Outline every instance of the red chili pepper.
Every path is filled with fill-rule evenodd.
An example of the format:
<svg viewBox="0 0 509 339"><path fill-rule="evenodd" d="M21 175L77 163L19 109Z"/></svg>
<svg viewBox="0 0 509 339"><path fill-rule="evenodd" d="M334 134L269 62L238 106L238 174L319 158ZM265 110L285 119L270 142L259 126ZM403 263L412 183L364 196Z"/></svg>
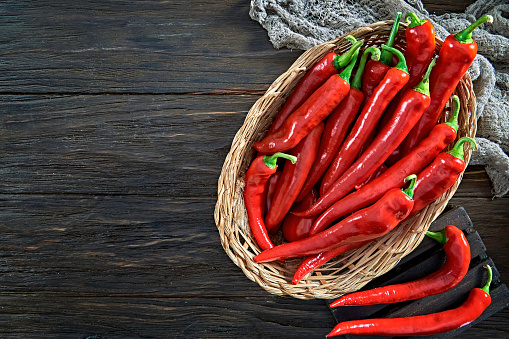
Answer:
<svg viewBox="0 0 509 339"><path fill-rule="evenodd" d="M282 174L273 197L272 204L265 218L265 223L269 233L275 233L286 215L289 211L301 189L312 166L315 160L322 132L324 127L324 123L319 123L310 134L305 137L297 146L290 151L290 154L298 158L298 162L294 164L285 164Z"/></svg>
<svg viewBox="0 0 509 339"><path fill-rule="evenodd" d="M411 175L405 179L410 181L410 186L404 190L397 188L389 191L376 203L349 216L330 228L313 236L297 241L280 245L262 252L254 258L255 262L265 262L315 254L331 250L340 246L372 240L381 236L389 232L404 219L413 208L413 200L412 198L416 175Z"/></svg>
<svg viewBox="0 0 509 339"><path fill-rule="evenodd" d="M300 106L302 105L307 98L331 76L337 73L348 64L355 53L363 43L348 35L345 39L349 40L352 44L351 49L346 53L340 56L333 52L331 52L326 55L311 68L306 73L299 81L299 82L288 98L269 129L268 133L272 133L281 127L286 119Z"/></svg>
<svg viewBox="0 0 509 339"><path fill-rule="evenodd" d="M376 171L405 138L429 104L428 76L434 64L432 61L425 77L419 85L405 92L390 121L384 127L365 151L330 187L310 209L306 212L307 216L315 215L324 211L338 200L350 192L356 185L360 184ZM403 54L395 49L391 48L389 49L402 58Z"/></svg>
<svg viewBox="0 0 509 339"><path fill-rule="evenodd" d="M334 328L326 337L330 337L338 335L351 334L377 335L386 336L403 336L430 335L447 332L467 325L479 317L483 312L491 303L491 298L489 294L489 288L492 278L492 271L490 266L486 265L489 275L486 285L482 288L476 288L471 291L466 301L460 306L454 309L425 315L400 318L386 318L346 321L338 324Z"/></svg>
<svg viewBox="0 0 509 339"><path fill-rule="evenodd" d="M299 202L294 204L290 210L290 211L283 220L282 229L283 234L286 240L290 242L299 240L305 238L309 235L309 231L314 222L316 218L314 217L305 218L296 216L291 212L302 211L309 207L317 200L318 196L318 191L313 187L312 189L304 199Z"/></svg>
<svg viewBox="0 0 509 339"><path fill-rule="evenodd" d="M463 232L453 225L449 225L440 232L427 232L426 235L436 240L442 244L446 255L446 261L440 269L433 273L420 279L410 282L385 286L363 291L353 293L343 296L332 303L329 307L371 305L402 302L409 300L416 300L431 295L442 293L454 287L461 281L468 271L471 256L469 244Z"/></svg>
<svg viewBox="0 0 509 339"><path fill-rule="evenodd" d="M383 51L380 60L370 60L366 65L362 80L362 88L365 98L363 103L364 105L372 95L375 89L380 83L393 64L393 56L391 52L387 51ZM400 20L402 13L398 12L395 19L388 39L385 45L389 47L393 47L399 27Z"/></svg>
<svg viewBox="0 0 509 339"><path fill-rule="evenodd" d="M294 274L292 281L293 284L297 284L309 273L315 270L327 262L336 257L350 250L358 248L370 242L369 240L364 242L356 243L340 246L334 249L317 254L306 257L301 263Z"/></svg>
<svg viewBox="0 0 509 339"><path fill-rule="evenodd" d="M384 195L390 189L396 187L403 187L403 178L413 173L419 173L435 159L440 152L456 138L458 126L458 115L460 106L458 97L454 95L455 108L454 112L449 121L435 126L427 138L421 141L421 143L408 154L392 166L388 168L385 172L358 190L350 194L339 200L319 216L315 223L310 231L311 236L323 230L331 223L335 220L343 216L374 203Z"/></svg>
<svg viewBox="0 0 509 339"><path fill-rule="evenodd" d="M363 93L360 89L361 85L361 76L365 67L368 54L371 53L371 59L379 59L380 55L380 50L373 46L365 49L361 58L355 75L351 83L349 92L346 97L327 119L319 148L317 159L306 181L305 185L302 189L296 201L302 200L318 182L327 169L335 155L339 149L346 135L349 128L358 112L364 97ZM348 67L354 67L356 57L354 57Z"/></svg>
<svg viewBox="0 0 509 339"><path fill-rule="evenodd" d="M435 33L433 25L429 21L419 19L414 13L410 12L404 17L409 24L405 30L406 42L406 46L405 57L410 75L410 79L407 84L407 88L412 88L418 84L425 73L429 64L433 58L435 47Z"/></svg>
<svg viewBox="0 0 509 339"><path fill-rule="evenodd" d="M475 140L469 137L463 137L458 140L453 149L448 152L440 153L431 164L419 173L419 177L417 181L414 196L415 203L411 213L409 214L408 218L414 215L429 204L437 199L445 193L456 181L465 168L463 144L468 141L475 150L477 147Z"/></svg>
<svg viewBox="0 0 509 339"><path fill-rule="evenodd" d="M267 182L266 187L266 206L265 211L267 212L270 208L275 191L277 187L277 184L281 176L282 172L282 171L278 170L272 175L271 175Z"/></svg>
<svg viewBox="0 0 509 339"><path fill-rule="evenodd" d="M360 149L375 128L383 112L393 98L403 87L409 79L407 71L404 57L401 52L389 47L382 45L382 49L389 49L398 55L400 61L397 66L390 69L386 74L384 78L375 91L364 106L352 129L348 135L324 176L322 182L320 192L327 192L334 182L347 170L357 157Z"/></svg>
<svg viewBox="0 0 509 339"><path fill-rule="evenodd" d="M422 116L420 120L406 139L403 147L402 154L406 154L424 138L438 121L440 116L447 101L473 61L477 53L477 44L472 38L472 31L484 22L492 22L493 18L489 15L485 15L462 31L448 36L441 47L437 63L430 76L430 82L431 104Z"/></svg>
<svg viewBox="0 0 509 339"><path fill-rule="evenodd" d="M393 100L382 117L380 126L385 126L395 110L397 105L406 89L415 87L421 80L428 66L433 58L435 47L435 33L433 25L428 20L420 20L414 13L410 12L405 15L406 21L410 23L405 30L406 42L406 46L405 57L407 64L410 77L408 82L403 89ZM390 157L389 163L392 164L399 159L399 152ZM397 150L401 150L399 146Z"/></svg>
<svg viewBox="0 0 509 339"><path fill-rule="evenodd" d="M266 184L271 175L275 173L277 169L277 159L281 157L294 162L296 161L296 157L282 153L277 153L271 156L259 156L254 159L246 173L244 193L244 200L247 211L249 224L254 237L259 246L263 250L274 247L268 235L263 219L266 201Z"/></svg>
<svg viewBox="0 0 509 339"><path fill-rule="evenodd" d="M350 87L348 79L351 74L349 71L344 71L339 74L334 74L322 85L296 110L286 119L281 127L272 133L268 133L263 140L254 143L255 150L263 154L270 154L276 152L282 152L293 148L334 110L346 96L349 92Z"/></svg>

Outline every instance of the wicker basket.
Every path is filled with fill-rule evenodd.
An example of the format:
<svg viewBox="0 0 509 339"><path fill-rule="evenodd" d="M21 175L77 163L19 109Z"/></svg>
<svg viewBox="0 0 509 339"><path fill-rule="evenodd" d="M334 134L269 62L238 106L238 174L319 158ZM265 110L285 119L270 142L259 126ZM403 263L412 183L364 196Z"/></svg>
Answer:
<svg viewBox="0 0 509 339"><path fill-rule="evenodd" d="M297 285L291 284L293 274L301 259L287 260L283 263L277 262L258 264L252 260L260 251L250 231L243 196L245 173L255 154L253 142L261 140L286 99L305 71L329 52L345 53L352 44L343 38L347 35L310 49L303 53L290 68L275 81L266 92L252 107L248 113L244 123L234 138L231 149L226 158L218 184L218 199L214 215L224 250L236 265L240 267L248 278L256 282L270 293L304 299L320 298L329 299L357 290L376 277L381 275L393 268L400 260L418 246L432 221L439 216L456 190L461 180L462 174L458 180L443 196L385 236L355 250L348 252L324 265L306 277ZM476 130L476 102L470 77L467 73L455 90L461 101L458 137L469 136L474 138ZM378 23L358 29L348 34L365 42L361 49L374 45L378 47L388 39L393 20ZM405 50L405 25L401 24L394 47ZM451 112L450 101L446 107L443 119ZM443 42L437 39L435 54L438 52ZM274 245L284 241L280 235L278 239L273 239ZM470 156L470 149L465 154L465 160L468 164Z"/></svg>

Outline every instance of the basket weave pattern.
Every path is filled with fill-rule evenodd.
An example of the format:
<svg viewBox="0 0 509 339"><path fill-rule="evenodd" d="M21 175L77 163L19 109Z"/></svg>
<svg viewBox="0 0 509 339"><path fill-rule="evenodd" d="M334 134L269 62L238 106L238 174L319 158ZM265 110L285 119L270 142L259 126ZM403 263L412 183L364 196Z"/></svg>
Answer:
<svg viewBox="0 0 509 339"><path fill-rule="evenodd" d="M258 264L252 259L261 252L250 231L243 196L245 174L255 154L253 142L261 140L292 90L306 70L331 51L341 54L347 51L352 45L344 39L346 35L310 49L303 53L287 71L277 78L267 91L250 109L243 125L234 137L230 151L225 160L218 184L218 198L214 215L223 248L234 263L239 266L248 278L256 282L270 293L304 299L320 298L331 299L359 289L373 279L389 271L405 256L418 246L432 221L440 215L455 192L461 180L463 173L454 185L439 199L386 235L358 249L348 252L324 265L306 277L298 285L293 285L291 281L294 273L301 260L299 258L287 260L283 263L277 262ZM461 105L459 116L459 127L457 139L464 136L474 137L476 130L476 102L470 77L467 73L458 85L454 94L458 95ZM373 45L379 47L387 41L393 22L389 20L360 28L348 34L364 42L360 52L365 48ZM394 47L405 51L405 39L404 30L406 26L401 24ZM442 120L446 120L451 110L451 101L446 106ZM272 240L275 245L282 243L283 237L277 236ZM435 53L437 54L443 42L437 39ZM469 149L465 153L465 163L469 161L471 153Z"/></svg>

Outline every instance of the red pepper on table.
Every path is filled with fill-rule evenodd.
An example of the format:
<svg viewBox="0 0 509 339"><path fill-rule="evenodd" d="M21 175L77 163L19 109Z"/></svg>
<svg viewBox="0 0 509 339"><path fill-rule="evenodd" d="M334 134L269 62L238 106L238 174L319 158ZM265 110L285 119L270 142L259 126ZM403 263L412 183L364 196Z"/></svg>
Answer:
<svg viewBox="0 0 509 339"><path fill-rule="evenodd" d="M309 273L315 270L327 262L340 255L350 250L358 248L370 242L369 240L364 242L356 243L340 246L334 249L317 254L306 257L301 263L294 274L292 281L293 284L297 284Z"/></svg>
<svg viewBox="0 0 509 339"><path fill-rule="evenodd" d="M299 195L297 201L303 199L318 182L327 169L342 143L346 135L348 130L359 110L364 97L363 93L360 89L361 85L361 76L365 67L368 54L371 54L371 59L379 59L380 55L380 50L373 46L365 49L362 55L355 75L351 83L349 92L347 96L326 120L325 127L319 149L317 159L307 178L306 182ZM354 57L347 68L355 66Z"/></svg>
<svg viewBox="0 0 509 339"><path fill-rule="evenodd" d="M445 193L456 181L459 175L463 172L465 168L463 144L468 141L475 150L477 147L475 140L469 137L461 137L456 143L453 149L447 152L440 153L430 165L420 172L416 184L414 196L414 206L408 218L414 215L429 204L437 199Z"/></svg>
<svg viewBox="0 0 509 339"><path fill-rule="evenodd" d="M283 235L287 241L291 242L299 240L305 238L309 235L309 231L315 219L314 217L302 218L304 217L299 217L292 213L296 211L302 211L306 209L310 206L317 200L318 196L318 191L313 187L305 198L299 202L294 204L284 219L282 225L282 229Z"/></svg>
<svg viewBox="0 0 509 339"><path fill-rule="evenodd" d="M430 335L447 332L465 326L478 318L491 303L491 298L489 294L489 288L492 278L492 271L490 265L484 266L488 271L489 276L486 285L482 288L476 288L471 291L467 299L462 305L457 308L436 313L418 316L399 318L386 318L346 321L338 324L333 329L326 337L348 334L356 334L390 336L417 336Z"/></svg>
<svg viewBox="0 0 509 339"><path fill-rule="evenodd" d="M440 269L433 273L420 279L409 282L384 286L368 290L353 293L343 296L331 303L330 307L371 305L402 302L409 300L416 300L431 295L442 293L454 287L461 281L468 271L471 256L469 244L463 232L453 225L449 225L440 232L427 232L426 235L436 240L442 244L446 257L446 261Z"/></svg>
<svg viewBox="0 0 509 339"><path fill-rule="evenodd" d="M406 189L402 189L396 188L388 192L376 203L349 216L330 228L324 231L304 239L289 243L282 244L270 249L265 250L259 254L254 258L255 262L266 262L288 258L305 256L319 253L331 250L340 246L372 240L381 236L389 232L403 220L409 214L413 207L413 201L412 196L416 179L416 175L411 175L405 179L410 181L410 186Z"/></svg>
<svg viewBox="0 0 509 339"><path fill-rule="evenodd" d="M431 103L403 144L402 155L406 154L424 138L438 121L440 116L447 101L452 94L460 80L466 72L473 61L477 53L477 44L472 38L472 31L484 22L492 22L493 18L489 15L485 15L479 19L467 28L458 33L450 35L446 38L440 50L437 63L430 76L430 83Z"/></svg>
<svg viewBox="0 0 509 339"><path fill-rule="evenodd" d="M387 51L383 51L379 60L371 60L367 62L362 79L362 91L364 94L365 98L363 103L365 104L391 67L393 60L393 56L391 52ZM400 20L402 13L398 11L389 35L389 37L385 45L389 47L393 47L399 27Z"/></svg>
<svg viewBox="0 0 509 339"><path fill-rule="evenodd" d="M297 109L285 120L281 127L265 136L263 140L254 143L254 147L259 153L266 154L286 151L294 147L332 112L343 100L349 92L350 86L348 80L352 71L344 71L339 74L334 74L322 85Z"/></svg>
<svg viewBox="0 0 509 339"><path fill-rule="evenodd" d="M248 217L249 224L254 237L259 246L263 250L274 247L268 235L263 219L266 201L266 184L269 179L277 170L277 158L286 158L292 162L296 162L296 157L282 153L277 153L271 156L259 156L254 159L246 173L244 193L244 199Z"/></svg>
<svg viewBox="0 0 509 339"><path fill-rule="evenodd" d="M294 164L285 164L275 192L272 200L272 204L265 218L265 224L269 233L275 233L286 215L289 211L301 189L312 166L315 160L321 136L324 126L323 121L295 147L289 153L298 158L298 162Z"/></svg>
<svg viewBox="0 0 509 339"><path fill-rule="evenodd" d="M421 141L421 143L408 154L392 166L387 169L384 173L356 191L339 200L318 217L310 231L311 236L323 230L331 223L335 220L343 216L374 203L386 193L391 188L403 186L403 178L413 173L419 173L435 159L440 152L456 138L458 126L458 117L460 105L458 96L453 96L455 106L455 110L447 123L443 123L435 126L427 138Z"/></svg>
<svg viewBox="0 0 509 339"><path fill-rule="evenodd" d="M332 185L350 166L355 160L362 146L370 135L375 129L382 114L392 99L403 87L409 79L404 57L401 52L389 47L382 45L382 50L388 49L399 56L399 63L388 71L382 81L377 87L372 96L368 99L354 125L331 164L329 168L325 173L321 185L320 192L327 192Z"/></svg>
<svg viewBox="0 0 509 339"><path fill-rule="evenodd" d="M299 81L295 88L284 104L271 126L268 133L272 133L281 127L285 120L319 87L331 76L337 73L348 64L355 53L363 43L348 35L345 39L349 40L352 44L351 50L341 56L333 52L327 54L311 68L306 73Z"/></svg>
<svg viewBox="0 0 509 339"><path fill-rule="evenodd" d="M396 149L413 127L429 104L428 76L434 64L433 61L429 66L428 71L423 79L417 86L412 89L408 89L404 94L391 119L382 129L362 155L337 179L312 207L305 212L305 216L315 215L324 211L338 200L350 192L356 185L360 184L382 165L387 158ZM400 52L392 48L388 48L399 57L404 58Z"/></svg>

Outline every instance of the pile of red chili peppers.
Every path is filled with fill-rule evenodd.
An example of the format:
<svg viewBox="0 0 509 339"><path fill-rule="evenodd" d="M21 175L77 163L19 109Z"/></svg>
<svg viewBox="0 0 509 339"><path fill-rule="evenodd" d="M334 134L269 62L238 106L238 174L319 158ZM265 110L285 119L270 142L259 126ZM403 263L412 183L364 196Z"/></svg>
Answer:
<svg viewBox="0 0 509 339"><path fill-rule="evenodd" d="M330 52L305 73L283 106L264 138L253 145L258 154L246 173L244 200L253 237L262 252L253 259L259 263L305 256L292 279L294 284L328 261L350 250L358 248L387 233L440 197L453 185L465 168L463 156L465 142L475 149L475 141L469 137L459 138L449 152L443 151L457 139L459 99L452 93L476 56L477 48L471 32L481 24L494 20L487 14L463 30L446 38L436 57L435 31L431 23L409 12L405 17L408 24L405 30L406 45L403 51L393 47L400 25L401 12L397 14L388 40L380 47L362 48L363 43L350 36L351 49L341 56ZM363 305L399 302L444 292L457 284L466 273L470 259L470 250L462 232L450 225L443 232L426 234L442 243L448 258L442 269L429 276L413 282L354 293L338 299L330 306ZM329 336L348 333L384 335L418 335L438 333L460 327L463 323L437 323L435 314L402 319L372 319L338 324ZM486 293L474 291L461 309L488 307ZM451 99L453 110L447 122L442 123L446 104ZM273 246L272 235L285 239L281 245ZM478 313L467 311L462 318L467 321ZM463 312L457 309L446 312Z"/></svg>

